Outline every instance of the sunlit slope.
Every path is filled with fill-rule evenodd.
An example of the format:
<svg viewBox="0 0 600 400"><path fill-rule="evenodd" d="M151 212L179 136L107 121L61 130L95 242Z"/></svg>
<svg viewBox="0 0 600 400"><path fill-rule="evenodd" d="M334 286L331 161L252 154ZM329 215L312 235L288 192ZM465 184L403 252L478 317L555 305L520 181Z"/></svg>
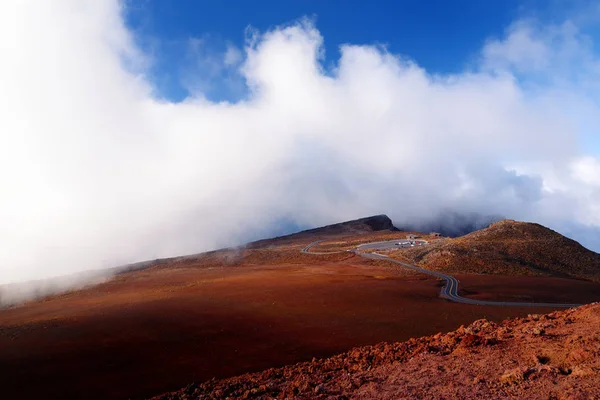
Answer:
<svg viewBox="0 0 600 400"><path fill-rule="evenodd" d="M473 273L507 275L550 276L576 278L600 281L600 254L593 252L552 230L538 224L504 220L492 224L487 228L477 231L455 239L443 239L422 247L402 250L394 253L394 257L406 259L418 265L433 269L457 273Z"/></svg>

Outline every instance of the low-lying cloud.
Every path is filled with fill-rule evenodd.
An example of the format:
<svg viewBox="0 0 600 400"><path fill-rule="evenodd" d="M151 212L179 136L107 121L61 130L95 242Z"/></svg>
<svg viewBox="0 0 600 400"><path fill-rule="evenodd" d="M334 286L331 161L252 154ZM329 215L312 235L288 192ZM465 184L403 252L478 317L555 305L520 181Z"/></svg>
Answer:
<svg viewBox="0 0 600 400"><path fill-rule="evenodd" d="M269 232L283 220L309 227L384 212L398 224L415 224L448 209L462 213L475 212L543 223L570 235L598 252L598 230L600 226L600 158L582 147L600 125L599 92L590 89L600 84L600 63L588 38L572 23L548 27L522 20L507 29L506 36L484 43L477 63L461 74L443 75L429 73L407 57L391 54L379 46L344 45L334 70L323 69L323 38L312 23L303 21L250 36L244 50L229 49L221 64L235 68L249 89L247 98L234 103L209 101L199 92L177 104L161 99L147 73L151 59L140 50L123 22L123 4L114 1L76 0L35 2L5 1L0 6L0 46L4 55L0 68L0 188L0 283L39 279L155 258L192 253L240 243Z"/></svg>

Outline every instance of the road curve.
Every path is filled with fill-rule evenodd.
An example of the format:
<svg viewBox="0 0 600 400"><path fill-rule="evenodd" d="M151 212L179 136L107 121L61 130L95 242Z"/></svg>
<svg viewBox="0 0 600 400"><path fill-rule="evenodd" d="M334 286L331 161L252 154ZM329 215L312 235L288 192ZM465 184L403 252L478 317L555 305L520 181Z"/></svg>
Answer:
<svg viewBox="0 0 600 400"><path fill-rule="evenodd" d="M542 307L565 308L571 308L580 306L581 304L540 303L523 302L489 301L472 299L463 297L458 294L458 280L453 276L437 271L430 270L419 267L376 253L364 253L359 250L365 248L373 249L373 245L388 244L399 241L394 241L370 243L361 245L352 250L329 252L311 252L310 249L324 240L320 240L311 243L301 250L302 253L311 254L333 254L345 252L351 252L364 258L379 260L383 260L397 264L405 268L441 279L446 281L440 292L440 297L454 302L473 305L496 306L527 307Z"/></svg>
<svg viewBox="0 0 600 400"><path fill-rule="evenodd" d="M313 242L308 245L302 249L301 250L302 253L319 255L334 254L349 252L346 250L331 252L311 252L310 249L314 246L322 242L323 242L323 240L319 240L314 242Z"/></svg>

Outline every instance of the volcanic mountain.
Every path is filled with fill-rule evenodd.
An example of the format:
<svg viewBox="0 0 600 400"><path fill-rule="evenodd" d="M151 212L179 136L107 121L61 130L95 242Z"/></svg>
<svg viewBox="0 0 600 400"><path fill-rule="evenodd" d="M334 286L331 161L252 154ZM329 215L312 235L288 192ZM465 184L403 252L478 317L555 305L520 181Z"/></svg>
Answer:
<svg viewBox="0 0 600 400"><path fill-rule="evenodd" d="M491 223L490 227L453 239L447 238L430 242L428 246L399 250L394 256L412 263L436 270L457 273L489 274L511 276L547 276L584 279L600 282L600 254L590 251L576 242L552 230L538 224L507 220Z"/></svg>
<svg viewBox="0 0 600 400"><path fill-rule="evenodd" d="M246 245L247 248L254 248L268 246L275 244L281 244L287 242L306 239L313 240L320 238L345 237L355 235L363 235L368 233L379 232L383 233L390 232L397 232L400 230L394 226L392 220L384 214L328 225L322 227L306 230L288 235L269 239L260 240Z"/></svg>
<svg viewBox="0 0 600 400"><path fill-rule="evenodd" d="M540 226L503 221L485 230L455 239L397 230L388 217L381 215L251 243L246 246L135 264L123 270L104 283L0 310L0 394L5 398L32 398L141 399L176 390L193 382L213 382L190 386L188 391L176 395L243 396L267 398L271 393L283 396L328 397L348 383L339 376L338 361L345 363L349 356L334 356L354 349L360 365L352 368L366 377L351 389L369 390L363 384L370 378L364 368L380 375L391 369L382 362L430 356L432 360L450 351L459 358L462 346L448 336L438 335L433 339L410 339L451 331L485 317L491 326L507 318L551 311L560 308L529 303L588 303L600 299L600 283L564 277L592 277L598 255ZM426 268L445 268L462 273L456 276L462 296L493 301L520 301L509 306L461 304L439 297L443 281L384 259L369 259L352 250L359 244L384 241L403 242L408 235L417 235L428 241L428 245L389 252L395 257L412 258ZM489 330L480 338L460 339L460 343L483 344L477 349L497 349L490 339L506 340ZM510 275L480 275L475 256L481 254L485 261L498 259L496 272ZM272 371L243 377L237 387L244 392L230 391L226 378L265 370ZM515 374L516 378L546 373L542 369ZM555 364L550 354L549 373L555 374L563 364ZM315 357L317 363L277 369L300 362L309 362ZM530 263L538 267L528 274L545 276L523 276ZM434 361L426 374L437 377ZM520 333L513 331L513 346L517 346ZM453 370L447 369L446 382L450 385ZM333 387L318 380L330 376ZM301 251L312 245L313 254ZM507 365L497 365L498 370L508 370ZM467 255L457 258L459 248ZM265 383L254 388L252 381ZM574 363L563 366L575 370ZM492 365L489 358L480 362ZM477 335L473 327L468 334Z"/></svg>

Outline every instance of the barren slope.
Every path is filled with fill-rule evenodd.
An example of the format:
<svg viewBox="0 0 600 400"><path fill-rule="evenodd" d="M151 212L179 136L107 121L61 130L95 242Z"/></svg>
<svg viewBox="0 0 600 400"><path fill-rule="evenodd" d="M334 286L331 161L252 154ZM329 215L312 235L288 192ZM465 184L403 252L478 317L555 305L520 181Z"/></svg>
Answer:
<svg viewBox="0 0 600 400"><path fill-rule="evenodd" d="M296 233L270 239L265 239L250 243L245 247L250 248L264 247L275 245L280 245L288 243L296 243L302 240L314 241L318 239L349 236L362 235L374 232L395 232L399 230L394 226L390 218L384 214L329 225L313 229L306 230Z"/></svg>
<svg viewBox="0 0 600 400"><path fill-rule="evenodd" d="M379 216L255 243L244 247L141 263L103 284L0 311L0 392L3 398L35 398L138 399L177 389L190 382L202 382L212 378L224 378L337 354L357 346L371 345L383 341L394 342L451 330L480 318L496 321L546 310L538 308L473 306L449 302L438 297L441 282L384 260L369 260L347 252L323 255L300 253L308 243L324 239L323 246L339 250L359 243L404 238L406 233L395 231L387 217ZM522 299L525 294L528 301L569 302L587 302L599 299L600 284L569 279L530 277L526 278L459 275L467 296L485 299Z"/></svg>
<svg viewBox="0 0 600 400"><path fill-rule="evenodd" d="M480 307L451 303L439 298L439 282L382 261L367 260L353 254L313 255L300 253L301 245L290 245L249 250L216 252L193 259L182 259L119 275L109 282L90 288L0 311L0 394L5 398L35 398L138 399L177 389L190 382L201 382L215 377L223 378L340 353L354 347L448 331L482 317L499 321L510 316L523 316L535 311L529 308ZM562 290L576 298L582 290L579 286ZM476 292L480 285L476 283L471 287Z"/></svg>
<svg viewBox="0 0 600 400"><path fill-rule="evenodd" d="M432 399L449 398L472 399L492 398L497 399L584 399L600 397L600 305L596 304L566 311L506 321L500 325L482 319L453 332L415 339L400 343L385 343L360 348L332 357L218 381L214 380L198 385L192 384L180 391L160 396L155 399L231 399L246 398L267 399L278 398L311 399L401 399L405 398Z"/></svg>
<svg viewBox="0 0 600 400"><path fill-rule="evenodd" d="M443 239L431 242L429 246L401 250L391 253L393 257L400 258L427 268L454 273L477 273L501 275L542 276L567 277L600 281L600 255L585 248L578 243L538 224L505 220L491 224L489 227L455 239Z"/></svg>

